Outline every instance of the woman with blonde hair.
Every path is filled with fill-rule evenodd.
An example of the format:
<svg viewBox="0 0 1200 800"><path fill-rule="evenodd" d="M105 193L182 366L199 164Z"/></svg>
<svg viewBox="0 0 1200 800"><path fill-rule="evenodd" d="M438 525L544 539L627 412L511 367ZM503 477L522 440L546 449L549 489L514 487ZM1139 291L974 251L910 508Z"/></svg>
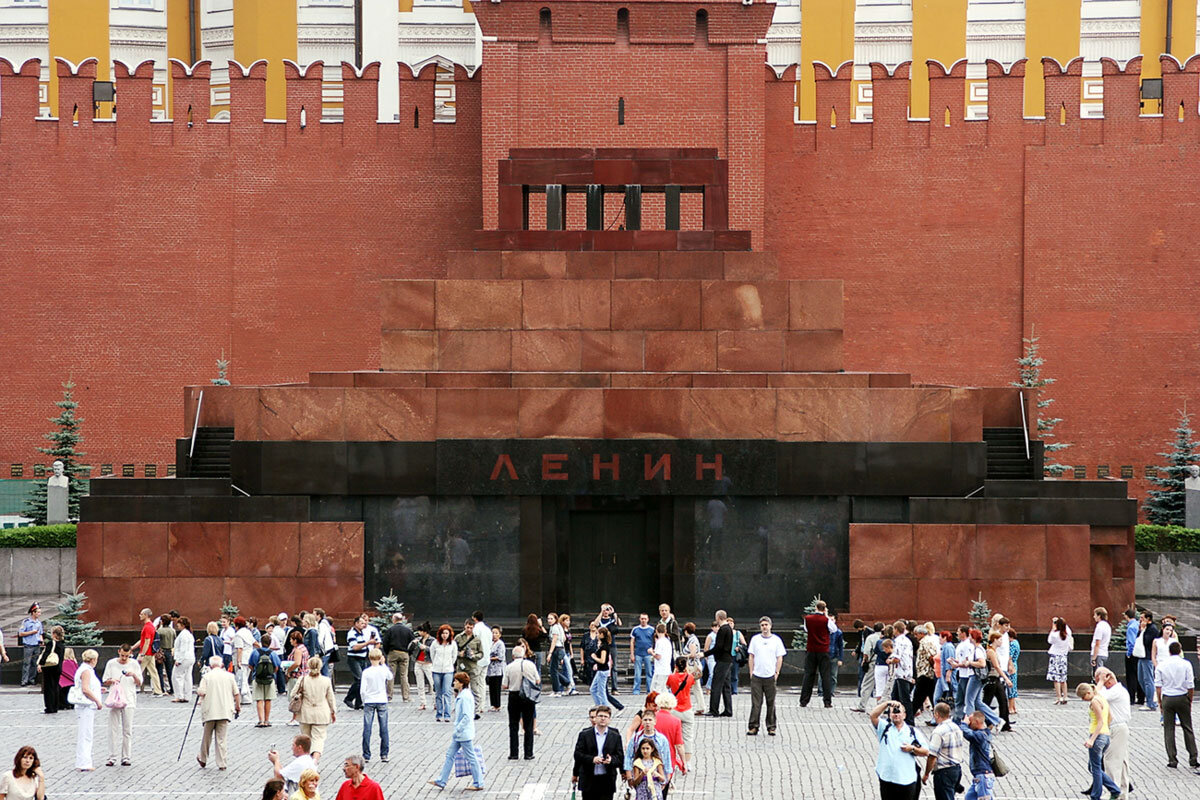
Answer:
<svg viewBox="0 0 1200 800"><path fill-rule="evenodd" d="M1121 789L1104 769L1103 759L1110 742L1112 714L1107 700L1091 683L1080 683L1076 689L1077 696L1089 704L1089 735L1085 742L1088 753L1088 768L1092 778L1089 797L1099 800L1105 788L1115 797L1121 794Z"/></svg>
<svg viewBox="0 0 1200 800"><path fill-rule="evenodd" d="M43 688L44 714L55 714L58 710L59 680L65 655L64 628L56 624L50 631L51 635L46 639L43 651L38 661L37 670L43 677Z"/></svg>
<svg viewBox="0 0 1200 800"><path fill-rule="evenodd" d="M319 783L320 777L318 772L312 769L305 769L300 775L298 781L298 787L289 798L289 800L320 800L320 795L317 787Z"/></svg>
<svg viewBox="0 0 1200 800"><path fill-rule="evenodd" d="M102 708L100 683L95 671L99 655L95 649L88 649L82 655L82 660L77 670L72 701L75 705L77 720L77 735L75 767L81 771L93 771L92 752L95 713Z"/></svg>
<svg viewBox="0 0 1200 800"><path fill-rule="evenodd" d="M331 679L321 674L322 658L313 656L308 659L308 672L298 680L294 690L289 699L300 696L300 709L296 715L302 734L310 737L312 743L311 752L314 762L319 762L320 757L326 737L328 725L336 722L336 705Z"/></svg>

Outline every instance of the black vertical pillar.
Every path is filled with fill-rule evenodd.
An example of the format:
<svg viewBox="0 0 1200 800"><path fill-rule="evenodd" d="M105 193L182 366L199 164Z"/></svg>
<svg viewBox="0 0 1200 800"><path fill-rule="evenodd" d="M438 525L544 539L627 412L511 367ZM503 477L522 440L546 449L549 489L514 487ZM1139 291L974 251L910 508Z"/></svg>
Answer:
<svg viewBox="0 0 1200 800"><path fill-rule="evenodd" d="M681 191L679 185L667 185L665 188L665 230L680 230Z"/></svg>
<svg viewBox="0 0 1200 800"><path fill-rule="evenodd" d="M630 230L641 230L642 185L626 185L624 198L625 208L625 229Z"/></svg>
<svg viewBox="0 0 1200 800"><path fill-rule="evenodd" d="M599 184L591 184L587 186L586 201L586 225L588 230L602 230L604 226L604 199L603 186Z"/></svg>
<svg viewBox="0 0 1200 800"><path fill-rule="evenodd" d="M562 184L551 184L546 186L546 229L554 231L564 230L566 210L564 188Z"/></svg>

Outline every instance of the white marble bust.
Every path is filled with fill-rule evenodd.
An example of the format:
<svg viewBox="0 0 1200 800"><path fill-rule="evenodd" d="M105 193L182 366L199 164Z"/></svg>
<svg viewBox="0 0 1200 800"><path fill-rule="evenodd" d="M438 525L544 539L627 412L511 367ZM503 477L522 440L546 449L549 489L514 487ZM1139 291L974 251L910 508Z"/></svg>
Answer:
<svg viewBox="0 0 1200 800"><path fill-rule="evenodd" d="M56 459L52 466L53 474L48 478L47 485L50 486L67 488L69 485L69 479L64 473L64 465L62 461Z"/></svg>
<svg viewBox="0 0 1200 800"><path fill-rule="evenodd" d="M1196 490L1200 491L1200 466L1194 465L1187 466L1188 475L1184 480L1185 490Z"/></svg>

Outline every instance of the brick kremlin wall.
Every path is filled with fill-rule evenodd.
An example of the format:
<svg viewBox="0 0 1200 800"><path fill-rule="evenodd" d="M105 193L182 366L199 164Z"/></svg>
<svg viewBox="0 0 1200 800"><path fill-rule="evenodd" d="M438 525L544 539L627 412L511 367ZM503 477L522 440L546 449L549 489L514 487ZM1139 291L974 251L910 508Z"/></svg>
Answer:
<svg viewBox="0 0 1200 800"><path fill-rule="evenodd" d="M464 247L494 201L494 158L509 147L558 145L565 127L545 133L480 106L505 100L502 61L487 62L474 76L456 74L457 123L433 125L433 68L414 78L401 69L401 124L374 122L377 70L344 68L345 122L300 124L300 107L319 108L319 71L288 70L288 121L263 123L265 64L232 70L232 122L188 121L188 107L207 108L208 66L174 67L173 121L149 123L150 67L117 71L119 114L115 123L69 122L74 107L87 108L95 62L84 62L77 75L60 62L60 120L36 120L37 65L14 69L0 60L0 175L9 201L0 205L5 324L0 329L0 405L6 411L0 463L32 463L63 379L75 378L89 463L172 463L181 387L215 377L214 360L225 351L235 384L301 381L310 371L378 368L381 279L442 277L444 253ZM1165 108L1189 97L1184 118L1136 118L1138 64L1105 64L1105 120L1078 120L1079 63L1047 65L1047 121L1021 118L1023 61L1008 72L989 64L990 120L966 123L961 118L963 68L932 65L931 107L952 109L951 124L906 120L907 65L890 76L876 66L874 123L849 125L850 68L818 71L818 125L794 125L794 74L763 73L757 45L729 45L723 70L744 76L747 59L759 58L753 79L725 83L739 103L684 137L690 121L669 115L617 134L615 118L595 117L570 141L655 147L664 141L713 146L730 159L730 226L755 231L755 248L777 252L780 279L841 279L846 286L845 368L911 373L914 382L999 385L1013 379L1022 334L1036 324L1064 439L1077 443L1067 462L1136 466L1154 463L1188 391L1197 386L1200 288L1191 266L1200 232L1188 191L1200 178L1200 122L1194 112L1200 62L1164 65ZM673 83L673 108L709 109L712 88L700 73ZM530 70L536 41L504 45ZM585 94L593 88L569 70L564 86ZM632 52L686 45L641 43L631 30Z"/></svg>

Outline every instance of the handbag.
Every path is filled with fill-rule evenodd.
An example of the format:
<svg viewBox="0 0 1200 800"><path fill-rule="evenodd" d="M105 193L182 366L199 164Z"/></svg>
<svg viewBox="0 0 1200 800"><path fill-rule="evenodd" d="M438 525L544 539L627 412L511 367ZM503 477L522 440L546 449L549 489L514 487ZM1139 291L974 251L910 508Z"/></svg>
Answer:
<svg viewBox="0 0 1200 800"><path fill-rule="evenodd" d="M124 696L124 691L119 680L109 691L104 701L104 705L111 709L118 710L126 708L127 702Z"/></svg>
<svg viewBox="0 0 1200 800"><path fill-rule="evenodd" d="M460 747L456 753L454 759L454 775L457 777L464 777L472 774L469 761L466 754L465 749ZM471 743L477 760L479 764L481 775L486 773L486 769L482 752L479 747Z"/></svg>
<svg viewBox="0 0 1200 800"><path fill-rule="evenodd" d="M81 689L77 684L73 684L68 691L67 700L72 706L85 705L90 705L91 701L83 693Z"/></svg>
<svg viewBox="0 0 1200 800"><path fill-rule="evenodd" d="M303 695L304 677L301 677L292 696L289 699L288 706L288 710L291 714L295 715L299 714L303 704Z"/></svg>
<svg viewBox="0 0 1200 800"><path fill-rule="evenodd" d="M993 774L997 777L1005 777L1009 772L1009 768L1007 764L999 754L996 747L994 741L991 745L990 763Z"/></svg>
<svg viewBox="0 0 1200 800"><path fill-rule="evenodd" d="M540 700L541 690L539 681L535 681L524 674L524 670L522 670L522 679L519 691L519 696L532 703L536 703Z"/></svg>
<svg viewBox="0 0 1200 800"><path fill-rule="evenodd" d="M47 655L42 666L49 667L59 666L60 660L57 651L52 649Z"/></svg>

